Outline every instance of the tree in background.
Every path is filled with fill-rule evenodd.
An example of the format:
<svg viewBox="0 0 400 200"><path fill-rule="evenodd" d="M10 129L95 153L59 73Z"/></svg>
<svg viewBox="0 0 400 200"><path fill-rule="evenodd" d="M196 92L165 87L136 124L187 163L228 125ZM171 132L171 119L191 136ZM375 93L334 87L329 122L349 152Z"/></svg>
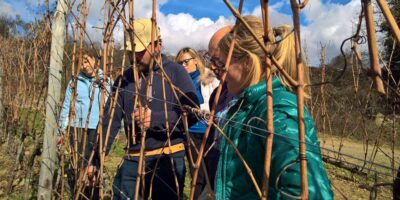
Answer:
<svg viewBox="0 0 400 200"><path fill-rule="evenodd" d="M383 55L384 59L388 61L388 66L389 70L385 68L383 70L383 77L392 87L397 88L398 92L400 92L399 88L400 84L400 44L396 42L392 32L386 20L382 20L380 24L381 31L384 33L385 37L383 41L384 51ZM398 26L400 21L400 0L387 0L389 5L392 13ZM396 95L391 98L393 103L394 103L397 111L400 110L400 98ZM390 78L392 74L393 78Z"/></svg>

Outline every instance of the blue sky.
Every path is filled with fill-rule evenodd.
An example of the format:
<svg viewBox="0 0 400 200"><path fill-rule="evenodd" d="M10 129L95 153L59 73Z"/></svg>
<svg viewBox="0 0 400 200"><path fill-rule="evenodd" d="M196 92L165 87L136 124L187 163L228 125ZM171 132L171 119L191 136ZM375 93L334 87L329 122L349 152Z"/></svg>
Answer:
<svg viewBox="0 0 400 200"><path fill-rule="evenodd" d="M221 16L228 17L232 15L228 8L222 0L192 1L194 0L169 0L167 3L160 6L160 11L164 13L178 14L183 12L186 13L190 13L194 18L199 19L205 17L207 17L213 20L217 20ZM283 4L278 10L281 14L282 13L289 15L291 14L290 2L289 0L285 1L279 0L273 0L268 2L271 5ZM249 12L253 10L261 3L256 0L252 0L250 1L244 1L243 8L243 12ZM349 0L334 0L330 1L326 0L321 1L326 4L329 3L339 4L344 5L351 1ZM238 7L239 1L235 0L230 2L237 8ZM305 21L305 18L301 18L302 24L307 24L307 21Z"/></svg>
<svg viewBox="0 0 400 200"><path fill-rule="evenodd" d="M158 0L157 9L157 21L161 29L161 33L164 39L164 47L167 52L172 54L176 53L179 49L185 46L190 46L199 49L206 49L210 37L218 28L233 23L234 19L231 13L222 0ZM336 56L339 52L339 47L342 40L350 35L360 9L360 0L310 0L307 6L303 9L301 14L302 36L303 44L307 49L309 57L309 62L313 65L317 65L319 61L319 52L320 44L328 44L327 50L328 58ZM30 20L41 17L38 13L39 9L43 4L44 0L0 0L0 14L10 16L21 15L23 19ZM270 12L271 24L274 26L282 24L291 24L290 0L270 0ZM104 23L104 1L98 0L87 0L89 9L88 24L92 26L102 26ZM151 1L135 0L135 17L151 17ZM261 16L261 13L258 0L244 0L243 13ZM100 41L102 36L101 30L88 28L88 30L95 39ZM122 38L123 31L117 28L114 34L117 41ZM239 0L232 0L231 3L237 7ZM55 0L50 0L54 6Z"/></svg>
<svg viewBox="0 0 400 200"><path fill-rule="evenodd" d="M218 17L222 15L222 16L227 17L231 15L230 10L226 7L224 2L221 0L194 1L192 0L169 0L168 2L160 7L161 12L166 13L170 13L175 14L183 12L190 13L194 17L198 19L204 17L208 17L215 21ZM278 10L281 12L287 14L291 13L289 2L289 0L285 1L279 0L272 0L269 5L273 5L279 3L285 2L283 7ZM260 4L260 2L256 0L252 0L250 1L244 1L243 11L250 11ZM328 2L340 4L346 4L351 0L334 0L330 1L324 0L323 3L328 3ZM240 1L231 1L236 8Z"/></svg>
<svg viewBox="0 0 400 200"><path fill-rule="evenodd" d="M227 17L231 15L230 11L222 0L197 1L179 0L170 0L159 8L164 13L171 13L175 14L185 12L192 14L192 16L198 19L204 17L208 17L213 20L217 20L219 16ZM243 10L253 10L260 2L254 1L245 1ZM240 1L232 1L232 3L236 8Z"/></svg>
<svg viewBox="0 0 400 200"><path fill-rule="evenodd" d="M160 2L159 9L163 14L173 14L186 13L191 15L196 19L205 18L209 18L214 21L218 19L220 16L225 17L229 17L232 15L230 11L222 0L208 0L204 1L194 0L166 0ZM14 12L13 13L21 15L25 19L33 19L36 15L36 13L40 13L44 8L42 0L0 0L0 9L3 8L5 13L9 12L7 8L3 7L4 3L10 6ZM279 0L272 0L269 4L274 6L279 13L291 15L290 2L289 0L285 1ZM256 0L244 1L243 12L245 13L249 13L255 9L260 3ZM350 0L321 0L322 4L333 4L344 5L350 2ZM309 23L306 17L301 17L301 24L305 25ZM237 0L232 0L231 2L236 8L240 2ZM55 0L50 0L53 6Z"/></svg>

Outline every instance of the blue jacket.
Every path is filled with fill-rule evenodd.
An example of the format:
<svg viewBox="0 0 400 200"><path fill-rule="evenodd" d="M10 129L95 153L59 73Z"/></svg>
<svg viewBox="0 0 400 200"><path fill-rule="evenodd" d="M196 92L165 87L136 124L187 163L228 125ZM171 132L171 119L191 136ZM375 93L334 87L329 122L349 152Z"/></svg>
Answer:
<svg viewBox="0 0 400 200"><path fill-rule="evenodd" d="M64 129L69 126L80 128L85 128L87 117L88 116L91 99L92 92L94 88L94 96L90 116L88 129L96 129L99 119L100 102L101 96L101 91L99 86L102 82L103 75L101 68L98 71L98 78L96 82L96 77L88 77L82 72L78 75L77 80L76 92L75 111L75 120L71 118L69 121L70 103L71 105L73 79L70 80L67 87L63 105L59 120L59 124L60 128ZM106 89L107 90L106 95L107 97L110 90L110 81L108 78Z"/></svg>
<svg viewBox="0 0 400 200"><path fill-rule="evenodd" d="M129 140L129 151L139 151L141 146L140 142L141 136L140 128L135 123L135 134L136 144L133 143L132 136L132 114L134 110L135 88L135 83L133 73L133 69L129 68L124 72L123 76L120 76L115 80L112 92L112 96L106 103L103 121L103 140L104 142L109 124L110 114L110 100L114 97L118 87L118 97L115 108L114 115L111 122L109 137L106 150L107 155L114 140L120 129L122 119L124 123L125 134ZM160 68L155 66L153 70L153 79L152 83L151 96L148 103L151 110L151 122L150 127L147 131L146 135L145 150L160 148L167 145L167 139L165 119L163 91L162 84L162 72ZM189 99L185 97L177 91L178 98L183 105L198 106L198 102L195 88L189 75L181 65L172 62L163 55L162 62L166 73L174 85L186 95ZM171 130L177 124L170 136L171 145L182 143L184 139L184 129L180 119L181 110L177 105L178 99L176 99L169 84L164 81L167 105L168 121ZM145 103L146 89L146 84L148 76L147 72L141 80L140 96ZM195 116L189 114L189 126L197 121ZM194 105L190 102L194 102ZM121 85L119 86L119 81Z"/></svg>

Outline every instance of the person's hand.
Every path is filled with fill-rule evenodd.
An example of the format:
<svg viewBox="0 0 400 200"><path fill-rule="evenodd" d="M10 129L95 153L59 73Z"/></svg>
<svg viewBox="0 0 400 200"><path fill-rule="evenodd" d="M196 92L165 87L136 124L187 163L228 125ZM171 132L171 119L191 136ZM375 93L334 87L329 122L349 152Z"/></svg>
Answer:
<svg viewBox="0 0 400 200"><path fill-rule="evenodd" d="M89 165L87 171L88 182L86 184L87 186L92 187L95 185L96 179L96 167L92 165Z"/></svg>
<svg viewBox="0 0 400 200"><path fill-rule="evenodd" d="M141 108L135 109L134 114L134 118L136 122L137 122L139 126L143 126L144 128L148 128L150 127L151 117L151 111L150 109L146 109L142 107Z"/></svg>
<svg viewBox="0 0 400 200"><path fill-rule="evenodd" d="M56 141L57 146L58 146L62 145L63 141L62 143L62 136L58 136L57 139L57 143Z"/></svg>
<svg viewBox="0 0 400 200"><path fill-rule="evenodd" d="M61 135L59 136L57 136L56 145L59 150L61 149L63 142L63 136Z"/></svg>

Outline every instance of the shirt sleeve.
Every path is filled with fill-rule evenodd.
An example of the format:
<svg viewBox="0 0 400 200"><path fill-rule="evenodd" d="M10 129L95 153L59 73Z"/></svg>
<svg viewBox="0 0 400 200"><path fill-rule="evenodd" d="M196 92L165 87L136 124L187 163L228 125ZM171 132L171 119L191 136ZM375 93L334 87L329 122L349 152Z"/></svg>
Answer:
<svg viewBox="0 0 400 200"><path fill-rule="evenodd" d="M72 84L72 80L70 80L67 87L65 95L63 104L62 109L60 113L59 121L59 125L61 129L65 129L68 125L69 123L69 117L70 103L72 91L71 84Z"/></svg>

